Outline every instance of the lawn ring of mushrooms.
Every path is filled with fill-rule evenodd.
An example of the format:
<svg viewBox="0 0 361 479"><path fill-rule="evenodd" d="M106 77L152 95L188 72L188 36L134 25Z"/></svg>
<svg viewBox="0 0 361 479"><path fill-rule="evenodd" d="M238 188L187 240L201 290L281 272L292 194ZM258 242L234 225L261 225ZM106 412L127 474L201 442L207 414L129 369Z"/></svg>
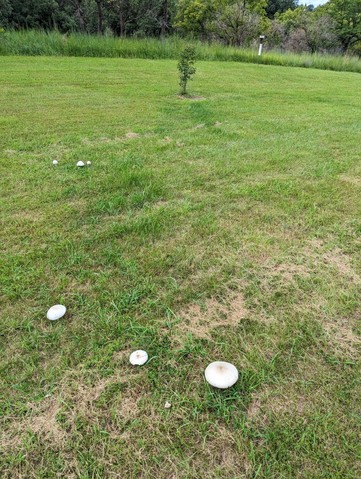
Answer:
<svg viewBox="0 0 361 479"><path fill-rule="evenodd" d="M47 318L52 321L57 320L64 316L66 312L66 307L62 305L58 304L59 305L55 305L50 308L47 313Z"/></svg>
<svg viewBox="0 0 361 479"><path fill-rule="evenodd" d="M233 364L226 362L221 361L217 361L209 364L205 370L205 378L208 383L214 387L221 389L226 389L231 387L237 382L239 375L237 368Z"/></svg>
<svg viewBox="0 0 361 479"><path fill-rule="evenodd" d="M130 354L129 360L132 365L141 365L145 364L148 360L148 355L146 351L142 350L137 350Z"/></svg>

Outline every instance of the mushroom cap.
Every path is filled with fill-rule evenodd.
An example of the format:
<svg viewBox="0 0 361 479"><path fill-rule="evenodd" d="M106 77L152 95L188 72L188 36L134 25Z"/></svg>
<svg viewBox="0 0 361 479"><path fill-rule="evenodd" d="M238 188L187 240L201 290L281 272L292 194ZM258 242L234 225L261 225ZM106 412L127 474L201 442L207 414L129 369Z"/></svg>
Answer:
<svg viewBox="0 0 361 479"><path fill-rule="evenodd" d="M53 160L52 163L53 165L57 165L58 163L58 161L57 160Z"/></svg>
<svg viewBox="0 0 361 479"><path fill-rule="evenodd" d="M148 355L146 351L142 350L137 350L130 354L129 360L132 365L142 365L146 363L148 359Z"/></svg>
<svg viewBox="0 0 361 479"><path fill-rule="evenodd" d="M91 165L91 161L87 161L86 163L89 167Z"/></svg>
<svg viewBox="0 0 361 479"><path fill-rule="evenodd" d="M82 161L78 161L76 165L76 166L81 167L85 166L84 162Z"/></svg>
<svg viewBox="0 0 361 479"><path fill-rule="evenodd" d="M205 377L207 382L211 385L215 387L220 389L224 389L228 388L232 386L237 382L239 374L237 368L233 364L226 362L221 361L217 361L209 364L205 371Z"/></svg>
<svg viewBox="0 0 361 479"><path fill-rule="evenodd" d="M57 320L64 316L66 312L66 307L62 305L54 305L48 310L47 314L47 318L50 320Z"/></svg>

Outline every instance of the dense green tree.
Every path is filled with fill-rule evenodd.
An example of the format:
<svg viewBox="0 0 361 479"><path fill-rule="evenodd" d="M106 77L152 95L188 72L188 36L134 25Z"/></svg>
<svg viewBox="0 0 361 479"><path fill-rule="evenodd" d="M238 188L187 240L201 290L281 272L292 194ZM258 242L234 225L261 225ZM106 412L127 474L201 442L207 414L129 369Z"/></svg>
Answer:
<svg viewBox="0 0 361 479"><path fill-rule="evenodd" d="M337 32L345 52L355 44L361 41L361 0L331 0L323 7L333 19L336 23Z"/></svg>
<svg viewBox="0 0 361 479"><path fill-rule="evenodd" d="M256 39L261 32L262 28L262 19L265 15L266 2L258 2L256 6L250 2L248 4L242 0L237 1L239 2L229 4L225 4L215 12L214 17L208 26L211 33L218 39L230 45L238 46L245 45L249 45L252 41ZM252 6L257 7L252 9Z"/></svg>
<svg viewBox="0 0 361 479"><path fill-rule="evenodd" d="M289 9L285 12L276 14L276 19L283 24L287 33L297 29L306 29L309 22L312 14L306 6L301 6L294 9Z"/></svg>
<svg viewBox="0 0 361 479"><path fill-rule="evenodd" d="M39 28L50 29L56 27L56 20L59 10L59 5L56 0L9 0L11 11L8 18L8 25L14 28Z"/></svg>
<svg viewBox="0 0 361 479"><path fill-rule="evenodd" d="M269 18L273 19L276 13L282 13L288 10L293 10L297 8L298 4L298 0L268 0L266 10L267 14Z"/></svg>
<svg viewBox="0 0 361 479"><path fill-rule="evenodd" d="M0 0L0 27L7 27L9 24L9 19L11 15L12 9L11 5L9 0Z"/></svg>
<svg viewBox="0 0 361 479"><path fill-rule="evenodd" d="M107 0L107 4L109 8L109 22L110 26L114 32L121 36L126 36L128 29L132 22L132 12L130 2L130 0Z"/></svg>
<svg viewBox="0 0 361 479"><path fill-rule="evenodd" d="M212 16L215 11L215 2L212 0L179 0L177 8L177 12L174 24L174 26L185 32L190 32L203 35L205 34L205 27L207 22L211 20Z"/></svg>
<svg viewBox="0 0 361 479"><path fill-rule="evenodd" d="M208 36L209 33L214 33L228 43L238 44L241 37L241 31L243 27L247 28L248 23L245 18L252 13L262 16L265 15L265 9L267 5L267 0L179 0L176 19L173 25L187 32L199 33L203 36ZM228 31L222 32L223 27ZM211 32L208 31L210 26ZM255 29L255 36L257 34Z"/></svg>
<svg viewBox="0 0 361 479"><path fill-rule="evenodd" d="M318 51L330 51L339 49L339 42L336 33L336 25L332 18L325 11L311 12L307 6L301 6L293 10L287 10L286 12L276 15L276 21L283 26L285 34L284 45L286 49L298 52L305 51L315 52Z"/></svg>

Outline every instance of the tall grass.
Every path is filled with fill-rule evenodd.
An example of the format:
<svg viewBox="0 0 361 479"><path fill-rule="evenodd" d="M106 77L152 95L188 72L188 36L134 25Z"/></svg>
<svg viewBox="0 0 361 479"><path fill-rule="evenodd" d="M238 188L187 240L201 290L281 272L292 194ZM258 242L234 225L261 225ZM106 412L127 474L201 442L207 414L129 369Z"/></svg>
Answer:
<svg viewBox="0 0 361 479"><path fill-rule="evenodd" d="M165 40L153 39L118 38L103 36L94 36L75 33L67 35L63 35L57 32L25 31L11 31L0 34L0 55L32 55L98 57L113 57L159 59L176 59L181 48L188 42L178 37L172 37ZM265 52L260 58L256 50L231 47L215 44L207 44L196 41L192 41L196 48L198 60L214 61L229 61L312 68L339 71L347 71L361 73L361 61L355 57L327 55L323 54L302 54L282 53L274 51Z"/></svg>

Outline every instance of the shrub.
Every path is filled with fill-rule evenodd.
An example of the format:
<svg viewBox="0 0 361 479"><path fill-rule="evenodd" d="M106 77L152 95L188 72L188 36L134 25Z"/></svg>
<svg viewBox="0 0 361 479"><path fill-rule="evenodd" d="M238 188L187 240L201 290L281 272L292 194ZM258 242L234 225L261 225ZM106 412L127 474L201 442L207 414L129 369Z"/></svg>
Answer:
<svg viewBox="0 0 361 479"><path fill-rule="evenodd" d="M178 64L179 76L179 84L181 88L180 95L187 95L187 83L196 72L196 68L194 67L195 59L195 48L191 46L187 46L181 51Z"/></svg>

